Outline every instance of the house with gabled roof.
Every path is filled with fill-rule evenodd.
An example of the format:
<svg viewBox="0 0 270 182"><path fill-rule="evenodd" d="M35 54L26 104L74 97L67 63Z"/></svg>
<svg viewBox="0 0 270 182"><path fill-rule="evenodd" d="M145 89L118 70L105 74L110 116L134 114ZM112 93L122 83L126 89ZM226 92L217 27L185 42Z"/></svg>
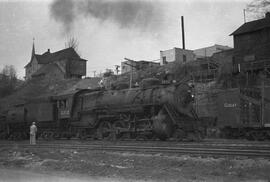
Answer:
<svg viewBox="0 0 270 182"><path fill-rule="evenodd" d="M234 40L234 55L233 60L234 68L234 72L256 72L267 69L270 70L270 43L269 45L270 39L270 14L269 12L265 14L265 18L260 19L248 22L247 22L242 25L231 34Z"/></svg>
<svg viewBox="0 0 270 182"><path fill-rule="evenodd" d="M86 64L87 60L80 58L80 57L77 53L72 47L68 48L52 53L51 53L49 48L47 52L46 52L42 54L36 54L35 51L35 47L33 43L32 52L32 53L30 61L25 67L25 79L28 80L34 77L48 77L52 79L56 78L60 79L79 78L86 75Z"/></svg>

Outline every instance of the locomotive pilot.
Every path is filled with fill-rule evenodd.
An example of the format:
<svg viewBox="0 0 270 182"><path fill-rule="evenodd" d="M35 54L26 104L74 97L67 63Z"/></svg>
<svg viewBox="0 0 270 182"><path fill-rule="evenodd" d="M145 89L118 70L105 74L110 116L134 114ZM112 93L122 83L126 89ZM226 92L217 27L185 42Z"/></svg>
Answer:
<svg viewBox="0 0 270 182"><path fill-rule="evenodd" d="M36 143L36 138L37 128L35 124L35 123L34 121L30 127L30 143L31 145L35 145Z"/></svg>

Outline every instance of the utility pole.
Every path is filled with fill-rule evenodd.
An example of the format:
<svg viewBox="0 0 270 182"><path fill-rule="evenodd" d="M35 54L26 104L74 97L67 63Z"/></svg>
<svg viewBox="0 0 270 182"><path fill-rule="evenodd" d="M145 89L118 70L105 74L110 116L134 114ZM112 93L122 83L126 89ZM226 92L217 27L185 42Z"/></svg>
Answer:
<svg viewBox="0 0 270 182"><path fill-rule="evenodd" d="M136 61L127 58L123 58L126 60L131 62L131 64L127 63L123 63L131 67L130 81L130 88L132 88L133 76L133 67L137 68L136 67L136 65L132 65L134 64L132 63Z"/></svg>
<svg viewBox="0 0 270 182"><path fill-rule="evenodd" d="M121 67L119 65L115 65L116 75L117 73L117 76L120 71L119 68Z"/></svg>
<svg viewBox="0 0 270 182"><path fill-rule="evenodd" d="M261 76L262 85L261 94L261 121L263 127L265 123L264 124L265 116L265 83L266 73L264 70Z"/></svg>
<svg viewBox="0 0 270 182"><path fill-rule="evenodd" d="M246 9L243 9L244 21L245 24L246 22Z"/></svg>

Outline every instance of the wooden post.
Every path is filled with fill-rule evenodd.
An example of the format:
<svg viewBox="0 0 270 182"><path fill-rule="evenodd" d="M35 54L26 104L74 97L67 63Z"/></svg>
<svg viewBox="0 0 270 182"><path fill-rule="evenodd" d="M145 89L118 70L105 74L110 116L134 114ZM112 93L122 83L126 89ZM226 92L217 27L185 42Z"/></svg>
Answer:
<svg viewBox="0 0 270 182"><path fill-rule="evenodd" d="M264 102L265 98L265 77L264 72L261 79L262 80L262 84L261 95L261 120L262 126L264 125L265 115L265 102L264 104L265 100Z"/></svg>
<svg viewBox="0 0 270 182"><path fill-rule="evenodd" d="M248 81L249 77L249 74L247 70L246 75L246 87L248 87L249 83L249 79Z"/></svg>
<svg viewBox="0 0 270 182"><path fill-rule="evenodd" d="M132 88L133 76L133 67L135 67L137 65L135 61L127 58L123 58L126 60L130 62L130 64L128 63L123 63L131 67L130 80L130 88ZM132 64L135 63L135 66Z"/></svg>
<svg viewBox="0 0 270 182"><path fill-rule="evenodd" d="M244 23L246 23L246 11L247 10L243 9L244 19Z"/></svg>
<svg viewBox="0 0 270 182"><path fill-rule="evenodd" d="M130 79L130 88L132 88L132 84L133 80L132 82L133 78L133 64L131 63L132 64L131 68Z"/></svg>

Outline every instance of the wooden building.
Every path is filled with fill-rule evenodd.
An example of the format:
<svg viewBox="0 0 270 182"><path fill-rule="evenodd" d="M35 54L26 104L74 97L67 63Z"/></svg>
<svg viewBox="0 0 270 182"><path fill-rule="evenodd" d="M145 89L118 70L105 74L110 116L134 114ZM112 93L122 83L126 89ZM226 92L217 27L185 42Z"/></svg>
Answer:
<svg viewBox="0 0 270 182"><path fill-rule="evenodd" d="M233 66L233 70L235 74L241 72L245 73L249 72L250 73L259 72L263 70L268 70L269 72L270 66L270 13L267 12L265 18L245 23L232 33L234 41L234 49Z"/></svg>
<svg viewBox="0 0 270 182"><path fill-rule="evenodd" d="M215 80L218 74L218 64L211 58L207 57L205 58L198 58L194 61L187 63L187 66L190 66L191 68L192 69L188 70L188 74L190 74L195 82L210 82Z"/></svg>
<svg viewBox="0 0 270 182"><path fill-rule="evenodd" d="M201 58L210 57L214 55L216 53L217 53L227 50L232 49L231 47L222 45L214 44L216 45L211 46L198 49L193 50L194 54L195 54L195 58Z"/></svg>
<svg viewBox="0 0 270 182"><path fill-rule="evenodd" d="M27 80L32 78L33 77L48 77L52 79L57 78L61 79L76 78L81 78L81 77L86 75L86 64L87 60L83 59L80 58L80 57L74 49L70 47L53 53L52 54L48 48L48 51L40 55L35 53L35 48L33 43L32 54L30 61L25 67L25 79Z"/></svg>
<svg viewBox="0 0 270 182"><path fill-rule="evenodd" d="M183 49L175 47L172 49L160 51L160 65L165 65L171 62L174 62L182 64L186 64L186 63L194 60L195 59L195 55L192 50Z"/></svg>
<svg viewBox="0 0 270 182"><path fill-rule="evenodd" d="M126 60L128 61L121 62L121 74L127 73L133 71L145 70L149 68L152 68L157 67L161 64L156 62L150 61L146 61L142 60L140 61Z"/></svg>

